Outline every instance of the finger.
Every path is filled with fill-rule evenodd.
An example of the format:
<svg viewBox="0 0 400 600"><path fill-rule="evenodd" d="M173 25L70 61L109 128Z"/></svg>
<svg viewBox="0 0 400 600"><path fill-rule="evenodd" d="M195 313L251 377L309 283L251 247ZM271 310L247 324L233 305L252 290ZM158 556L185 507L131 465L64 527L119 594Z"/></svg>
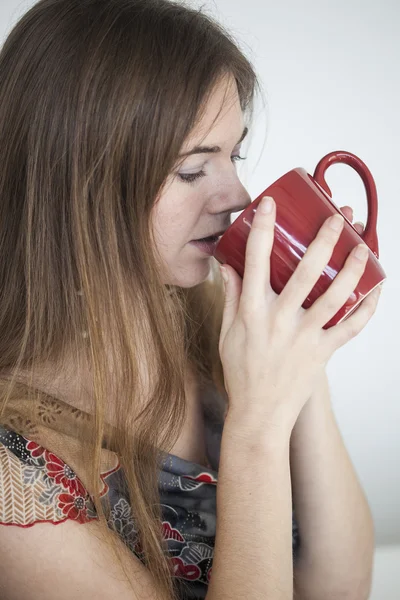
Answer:
<svg viewBox="0 0 400 600"><path fill-rule="evenodd" d="M267 203L268 197L264 197L257 207L251 226L250 232L247 241L245 255L245 266L242 285L242 292L240 302L241 307L251 310L265 301L266 296L269 292L273 293L270 282L270 261L272 249L274 241L274 230L276 214L276 206L274 201L272 201L272 212L263 214L262 209Z"/></svg>
<svg viewBox="0 0 400 600"><path fill-rule="evenodd" d="M322 327L343 307L353 293L365 270L369 253L362 259L357 258L356 253L357 249L361 246L365 247L365 244L360 244L354 248L347 258L343 267L337 275L325 293L320 296L306 312L305 319L311 319L311 322Z"/></svg>
<svg viewBox="0 0 400 600"><path fill-rule="evenodd" d="M352 222L353 220L353 210L352 208L348 206L343 206L345 207L340 207L340 210L349 221Z"/></svg>
<svg viewBox="0 0 400 600"><path fill-rule="evenodd" d="M344 218L340 215L336 215L326 220L309 246L302 259L279 296L279 300L282 310L290 312L294 308L299 310L319 279L330 260L335 246L341 234L344 224ZM339 229L334 229L330 226L338 221Z"/></svg>
<svg viewBox="0 0 400 600"><path fill-rule="evenodd" d="M241 293L242 286L240 277L230 265L224 264L221 269L221 275L224 281L224 306L222 318L222 323L220 333L220 345L222 344L228 331L237 315Z"/></svg>
<svg viewBox="0 0 400 600"><path fill-rule="evenodd" d="M361 222L357 222L353 224L353 226L356 230L359 235L363 235L361 234L363 233L365 228L363 224Z"/></svg>
<svg viewBox="0 0 400 600"><path fill-rule="evenodd" d="M376 310L380 295L381 289L379 285L367 296L349 317L337 325L332 327L324 332L324 335L331 347L331 352L344 345L361 332L374 314Z"/></svg>
<svg viewBox="0 0 400 600"><path fill-rule="evenodd" d="M351 207L347 206L342 206L344 207L340 207L340 210L344 215L352 224L353 226L356 230L359 235L363 235L362 234L365 228L363 224L360 222L352 223L354 217L353 210Z"/></svg>

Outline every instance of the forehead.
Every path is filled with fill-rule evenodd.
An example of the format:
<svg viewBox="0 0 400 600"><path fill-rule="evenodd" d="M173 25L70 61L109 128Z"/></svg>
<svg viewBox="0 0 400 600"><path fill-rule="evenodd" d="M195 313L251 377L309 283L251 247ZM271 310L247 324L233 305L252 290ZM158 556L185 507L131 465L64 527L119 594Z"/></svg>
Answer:
<svg viewBox="0 0 400 600"><path fill-rule="evenodd" d="M238 129L240 129L239 135L243 128L243 114L241 108L236 82L234 78L231 76L219 81L212 91L204 107L199 121L193 130L184 146L185 149L189 149L189 146L195 142L203 142L207 140L212 141L212 139L217 137L219 132L224 132L226 137L227 129L235 137L237 137ZM230 131L232 127L234 131Z"/></svg>

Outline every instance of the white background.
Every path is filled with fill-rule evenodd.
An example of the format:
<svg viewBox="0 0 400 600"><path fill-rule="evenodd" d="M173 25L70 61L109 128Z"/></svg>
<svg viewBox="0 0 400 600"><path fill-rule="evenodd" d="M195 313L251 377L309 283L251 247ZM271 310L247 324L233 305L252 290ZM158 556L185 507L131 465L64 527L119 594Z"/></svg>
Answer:
<svg viewBox="0 0 400 600"><path fill-rule="evenodd" d="M337 0L333 2L314 0L269 2L258 0L221 0L200 2L193 0L190 5L201 6L231 31L255 66L267 95L266 111L259 107L249 145L244 144L244 154L248 156L243 176L253 199L287 170L301 166L311 173L322 156L333 150L347 150L356 154L368 165L376 181L379 199L378 232L381 262L387 275L377 312L363 332L334 355L328 366L334 410L347 447L368 497L374 516L378 546L400 544L400 346L399 294L400 290L399 244L400 200L400 148L400 4L395 0ZM356 220L366 221L367 207L364 189L360 178L350 167L335 164L327 172L326 178L338 207L347 204L354 207ZM374 596L380 600L398 600L400 593L395 591L395 570L400 567L400 555L392 548L389 562L379 554ZM0 7L0 26L4 37L15 22L34 2L3 0Z"/></svg>

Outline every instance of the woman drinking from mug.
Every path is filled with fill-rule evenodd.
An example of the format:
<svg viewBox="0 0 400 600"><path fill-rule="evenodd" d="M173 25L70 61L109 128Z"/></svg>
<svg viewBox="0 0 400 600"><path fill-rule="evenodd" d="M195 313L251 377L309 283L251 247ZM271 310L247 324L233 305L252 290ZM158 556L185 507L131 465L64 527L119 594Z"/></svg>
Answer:
<svg viewBox="0 0 400 600"><path fill-rule="evenodd" d="M248 240L244 281L229 266L225 293L216 261L194 242L227 230L231 214L243 210L251 200L236 174L242 143L251 125L253 99L260 89L254 69L227 32L202 12L165 0L40 0L22 18L9 35L0 54L1 207L0 478L0 595L4 600L137 599L205 598L209 600L304 599L368 598L373 550L373 530L370 512L333 418L324 368L333 352L363 330L375 310L376 297L372 294L348 320L325 332L319 324L322 315L336 314L342 294L351 293L363 273L364 263L351 256L333 284L314 306L305 312L297 292L299 281L310 286L326 266L341 231L324 224L284 291L277 297L269 285L269 262L274 232L275 206L267 213L259 206Z"/></svg>

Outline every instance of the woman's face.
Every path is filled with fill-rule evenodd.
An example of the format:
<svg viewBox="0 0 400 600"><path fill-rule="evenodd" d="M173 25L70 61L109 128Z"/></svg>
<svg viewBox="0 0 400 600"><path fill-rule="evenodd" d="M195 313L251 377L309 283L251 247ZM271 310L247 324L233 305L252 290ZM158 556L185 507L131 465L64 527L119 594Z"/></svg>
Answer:
<svg viewBox="0 0 400 600"><path fill-rule="evenodd" d="M208 102L203 118L193 133L186 141L179 154L183 154L198 146L219 147L220 151L216 152L198 153L187 156L181 166L173 171L168 178L158 201L153 208L153 226L157 248L163 261L163 283L186 288L197 285L207 279L214 258L201 250L190 242L227 229L231 221L230 217L231 213L242 211L251 201L249 195L238 178L236 169L244 128L243 115L235 81L231 78L227 87L227 80L216 87ZM217 121L213 123L223 103L223 107Z"/></svg>

